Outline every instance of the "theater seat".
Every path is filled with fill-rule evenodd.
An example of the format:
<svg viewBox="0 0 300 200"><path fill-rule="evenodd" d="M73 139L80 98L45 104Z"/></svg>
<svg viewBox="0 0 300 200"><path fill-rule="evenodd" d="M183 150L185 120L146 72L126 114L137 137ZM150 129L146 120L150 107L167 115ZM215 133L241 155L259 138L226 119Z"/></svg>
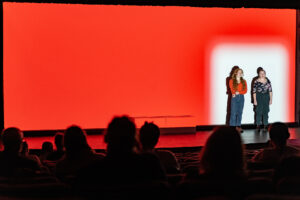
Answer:
<svg viewBox="0 0 300 200"><path fill-rule="evenodd" d="M240 181L230 180L188 180L190 181L185 181L183 182L177 187L176 192L176 196L180 198L181 199L188 199L209 198L213 196L220 196L222 197L238 199L244 196L245 190L245 183Z"/></svg>
<svg viewBox="0 0 300 200"><path fill-rule="evenodd" d="M52 176L36 176L34 177L17 177L3 178L1 182L1 180L0 178L0 183L20 184L31 184L48 183L58 183L60 182L56 177ZM2 181L6 180L6 182L2 182Z"/></svg>
<svg viewBox="0 0 300 200"><path fill-rule="evenodd" d="M274 193L275 189L274 188L273 183L271 178L257 177L252 177L254 178L249 178L247 182L246 181L245 189L245 193L248 197L248 195L257 194L270 194Z"/></svg>
<svg viewBox="0 0 300 200"><path fill-rule="evenodd" d="M262 170L249 170L248 175L248 177L259 177L272 178L274 175L274 169L266 169Z"/></svg>
<svg viewBox="0 0 300 200"><path fill-rule="evenodd" d="M174 186L181 182L185 176L185 174L168 174L167 177L168 183L172 186Z"/></svg>
<svg viewBox="0 0 300 200"><path fill-rule="evenodd" d="M276 167L274 163L258 162L251 161L247 163L247 168L250 170L261 170L274 169Z"/></svg>
<svg viewBox="0 0 300 200"><path fill-rule="evenodd" d="M154 182L133 184L131 183L119 185L106 185L102 184L88 185L80 185L79 187L75 187L74 190L78 196L90 199L151 199L151 200L159 198L160 199L169 199L171 190L168 183L161 181L156 181Z"/></svg>
<svg viewBox="0 0 300 200"><path fill-rule="evenodd" d="M0 183L0 194L5 196L12 197L38 197L42 198L51 197L58 197L65 196L70 194L71 188L68 186L62 183L57 182L53 182L45 183L37 182L35 183Z"/></svg>
<svg viewBox="0 0 300 200"><path fill-rule="evenodd" d="M224 196L206 196L208 197L204 197L193 199L196 200L233 200L231 198Z"/></svg>
<svg viewBox="0 0 300 200"><path fill-rule="evenodd" d="M277 183L276 188L277 192L281 194L285 194L300 195L300 178L298 177L287 177L280 179Z"/></svg>
<svg viewBox="0 0 300 200"><path fill-rule="evenodd" d="M288 195L268 194L270 195L262 194L254 194L256 195L252 195L246 198L245 200L299 200L300 198L300 196Z"/></svg>

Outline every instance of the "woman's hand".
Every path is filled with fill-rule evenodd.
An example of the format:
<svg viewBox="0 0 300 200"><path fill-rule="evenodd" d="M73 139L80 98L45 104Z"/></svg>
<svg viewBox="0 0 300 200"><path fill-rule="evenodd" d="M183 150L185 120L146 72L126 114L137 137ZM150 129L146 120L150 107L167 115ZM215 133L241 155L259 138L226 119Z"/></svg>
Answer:
<svg viewBox="0 0 300 200"><path fill-rule="evenodd" d="M258 101L254 100L254 105L257 106L257 102Z"/></svg>
<svg viewBox="0 0 300 200"><path fill-rule="evenodd" d="M232 95L233 99L236 95L234 94Z"/></svg>
<svg viewBox="0 0 300 200"><path fill-rule="evenodd" d="M273 104L272 103L272 98L269 102L269 105Z"/></svg>

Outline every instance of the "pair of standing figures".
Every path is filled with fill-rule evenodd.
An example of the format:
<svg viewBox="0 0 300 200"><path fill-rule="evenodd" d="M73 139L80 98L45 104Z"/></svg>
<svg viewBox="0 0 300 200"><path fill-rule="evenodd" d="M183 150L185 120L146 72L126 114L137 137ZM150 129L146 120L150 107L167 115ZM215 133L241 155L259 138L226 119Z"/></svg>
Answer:
<svg viewBox="0 0 300 200"><path fill-rule="evenodd" d="M257 131L260 131L262 124L263 126L263 130L266 131L268 124L268 114L270 110L270 106L268 106L272 104L272 88L271 83L266 76L266 72L263 68L259 67L257 70L258 75L255 79L252 86L253 103L255 107L255 122L257 127ZM243 70L237 66L233 66L233 72L230 78L229 83L229 87L232 95L231 102L230 118L229 125L235 127L239 132L243 132L241 125L242 116L244 105L245 100L243 95L247 93L247 83L243 76Z"/></svg>

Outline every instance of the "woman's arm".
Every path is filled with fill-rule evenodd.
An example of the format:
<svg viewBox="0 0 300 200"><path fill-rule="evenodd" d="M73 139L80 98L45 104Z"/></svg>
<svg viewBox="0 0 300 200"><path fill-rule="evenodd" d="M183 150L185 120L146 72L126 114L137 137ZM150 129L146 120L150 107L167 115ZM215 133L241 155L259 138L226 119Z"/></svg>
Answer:
<svg viewBox="0 0 300 200"><path fill-rule="evenodd" d="M273 104L272 103L273 95L272 90L272 86L270 80L269 82L269 90L270 100L269 105ZM268 78L268 80L269 80L269 79Z"/></svg>
<svg viewBox="0 0 300 200"><path fill-rule="evenodd" d="M239 93L242 94L246 94L247 92L247 83L245 79L244 81L245 85L245 89L244 87L243 90Z"/></svg>
<svg viewBox="0 0 300 200"><path fill-rule="evenodd" d="M256 95L257 87L257 80L255 80L253 86L253 103L256 107L257 103Z"/></svg>
<svg viewBox="0 0 300 200"><path fill-rule="evenodd" d="M254 105L257 105L256 94L257 93L253 93L253 101Z"/></svg>

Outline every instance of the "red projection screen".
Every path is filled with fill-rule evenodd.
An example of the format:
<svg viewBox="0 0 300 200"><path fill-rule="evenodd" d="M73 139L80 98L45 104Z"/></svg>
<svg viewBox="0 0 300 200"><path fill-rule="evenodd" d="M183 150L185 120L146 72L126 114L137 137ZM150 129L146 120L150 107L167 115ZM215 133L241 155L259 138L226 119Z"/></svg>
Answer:
<svg viewBox="0 0 300 200"><path fill-rule="evenodd" d="M183 127L201 125L225 124L224 110L226 103L225 79L235 63L242 67L249 86L259 64L265 68L274 88L274 103L271 107L270 121L295 122L295 56L296 34L296 10L208 8L178 7L97 5L18 3L4 2L3 7L3 47L4 127L16 126L24 130L46 130L63 129L72 124L77 124L85 128L105 128L114 115L127 114L134 117L138 127L146 120L153 121L162 127ZM253 123L253 112L248 91L245 101L245 110L242 123Z"/></svg>

